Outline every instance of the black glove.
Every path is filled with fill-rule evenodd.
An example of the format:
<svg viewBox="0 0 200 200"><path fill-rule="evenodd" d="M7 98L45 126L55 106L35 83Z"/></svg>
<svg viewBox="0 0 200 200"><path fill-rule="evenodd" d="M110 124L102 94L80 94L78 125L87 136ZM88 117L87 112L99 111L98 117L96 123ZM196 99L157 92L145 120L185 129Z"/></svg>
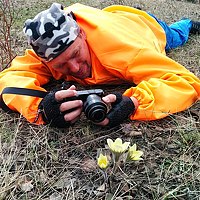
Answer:
<svg viewBox="0 0 200 200"><path fill-rule="evenodd" d="M120 124L121 123L131 115L135 110L135 106L130 97L125 96L120 93L117 92L112 94L116 95L116 101L110 105L112 105L112 107L107 116L108 120L109 118L109 122L108 126L113 127Z"/></svg>
<svg viewBox="0 0 200 200"><path fill-rule="evenodd" d="M60 112L60 106L62 102L57 102L55 98L55 95L56 91L52 92L50 92L50 93L46 95L40 103L39 108L42 112L42 115L43 119L46 123L50 123L51 126L55 127L64 128L70 126L70 122L66 122L64 118L64 115L65 113Z"/></svg>

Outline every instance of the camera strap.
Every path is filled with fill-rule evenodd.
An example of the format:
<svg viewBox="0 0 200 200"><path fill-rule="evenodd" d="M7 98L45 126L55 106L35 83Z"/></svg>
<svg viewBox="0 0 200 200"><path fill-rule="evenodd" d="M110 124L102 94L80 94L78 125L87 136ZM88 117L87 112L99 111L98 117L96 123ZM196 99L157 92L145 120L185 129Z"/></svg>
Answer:
<svg viewBox="0 0 200 200"><path fill-rule="evenodd" d="M43 98L48 94L48 92L32 89L23 88L11 87L6 87L6 89L5 87L0 95L0 108L1 108L5 111L9 113L15 112L11 110L4 102L3 98L3 94L9 94L24 95L36 97Z"/></svg>

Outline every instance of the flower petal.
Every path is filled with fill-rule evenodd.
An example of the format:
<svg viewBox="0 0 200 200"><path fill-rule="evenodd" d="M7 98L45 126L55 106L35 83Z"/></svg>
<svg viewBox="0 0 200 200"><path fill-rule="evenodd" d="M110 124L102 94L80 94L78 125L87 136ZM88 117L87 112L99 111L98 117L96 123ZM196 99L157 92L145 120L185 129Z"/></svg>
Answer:
<svg viewBox="0 0 200 200"><path fill-rule="evenodd" d="M136 151L137 146L136 145L135 143L134 145L129 148L129 151Z"/></svg>
<svg viewBox="0 0 200 200"><path fill-rule="evenodd" d="M130 145L130 142L126 142L124 143L123 144L122 139L118 138L116 139L115 139L114 143L113 140L109 139L107 139L107 142L110 149L113 153L120 153L120 154L127 150L129 145Z"/></svg>
<svg viewBox="0 0 200 200"><path fill-rule="evenodd" d="M113 144L113 140L111 139L107 139L107 143L110 149L111 149Z"/></svg>
<svg viewBox="0 0 200 200"><path fill-rule="evenodd" d="M117 138L114 143L117 145L122 145L122 140L119 138Z"/></svg>
<svg viewBox="0 0 200 200"><path fill-rule="evenodd" d="M130 142L125 142L123 145L123 151L126 151L128 148L130 144Z"/></svg>
<svg viewBox="0 0 200 200"><path fill-rule="evenodd" d="M97 163L100 168L105 169L108 165L109 164L106 154L105 156L102 154L101 153L98 159L97 158Z"/></svg>
<svg viewBox="0 0 200 200"><path fill-rule="evenodd" d="M138 150L139 151L133 151L132 154L130 154L131 159L134 160L142 160L142 158L140 158L143 154L143 152Z"/></svg>

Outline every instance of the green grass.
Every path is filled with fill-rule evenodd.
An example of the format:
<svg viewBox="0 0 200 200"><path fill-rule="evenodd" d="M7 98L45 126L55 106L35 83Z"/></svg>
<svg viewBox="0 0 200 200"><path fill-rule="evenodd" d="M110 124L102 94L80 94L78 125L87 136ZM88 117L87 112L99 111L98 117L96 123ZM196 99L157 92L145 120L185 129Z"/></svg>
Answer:
<svg viewBox="0 0 200 200"><path fill-rule="evenodd" d="M200 157L199 153L200 147L200 103L198 102L186 111L173 115L161 120L149 122L133 122L127 121L119 127L112 129L97 127L89 122L82 116L79 122L72 127L65 129L61 129L51 128L47 126L37 126L27 123L25 119L18 114L9 115L0 110L0 199L18 199L22 200L35 199L49 200L56 199L107 199L126 200L130 199L139 200L200 200ZM104 188L104 178L102 174L96 166L96 159L97 153L101 151L108 152L105 139L110 138L114 139L119 137L132 143L137 143L139 149L144 152L143 161L132 163L134 164L121 165L121 170L116 171L115 174L109 176L110 183ZM121 3L127 5L139 5L145 10L152 12L169 23L179 19L184 15L200 21L199 15L200 5L186 2L175 1L171 0L167 1L159 0L111 1L94 1L90 0L80 2L90 5L101 8L114 3ZM200 48L200 36L192 36L186 45L170 52L169 56L182 64L192 71L200 78ZM24 1L19 1L16 7L19 17L16 22L15 26L18 31L17 38L18 54L22 54L26 46L26 42L24 36L20 35L21 29L26 18L33 17L37 12L46 8L53 2L51 1L35 1L24 3ZM107 92L117 89L114 87L103 87ZM119 86L117 90L122 91L129 86ZM77 85L78 89L83 87ZM68 4L76 1L69 1ZM111 174L110 170L107 174Z"/></svg>

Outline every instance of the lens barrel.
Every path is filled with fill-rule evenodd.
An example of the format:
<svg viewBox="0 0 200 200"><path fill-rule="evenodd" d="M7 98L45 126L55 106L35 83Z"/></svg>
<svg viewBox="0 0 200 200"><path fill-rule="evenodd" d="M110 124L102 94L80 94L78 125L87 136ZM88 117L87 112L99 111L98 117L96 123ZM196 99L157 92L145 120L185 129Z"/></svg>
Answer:
<svg viewBox="0 0 200 200"><path fill-rule="evenodd" d="M107 111L107 107L105 103L103 102L99 96L95 94L90 94L92 95L89 95L84 103L84 112L87 118L92 121L96 123L102 122L106 117Z"/></svg>

